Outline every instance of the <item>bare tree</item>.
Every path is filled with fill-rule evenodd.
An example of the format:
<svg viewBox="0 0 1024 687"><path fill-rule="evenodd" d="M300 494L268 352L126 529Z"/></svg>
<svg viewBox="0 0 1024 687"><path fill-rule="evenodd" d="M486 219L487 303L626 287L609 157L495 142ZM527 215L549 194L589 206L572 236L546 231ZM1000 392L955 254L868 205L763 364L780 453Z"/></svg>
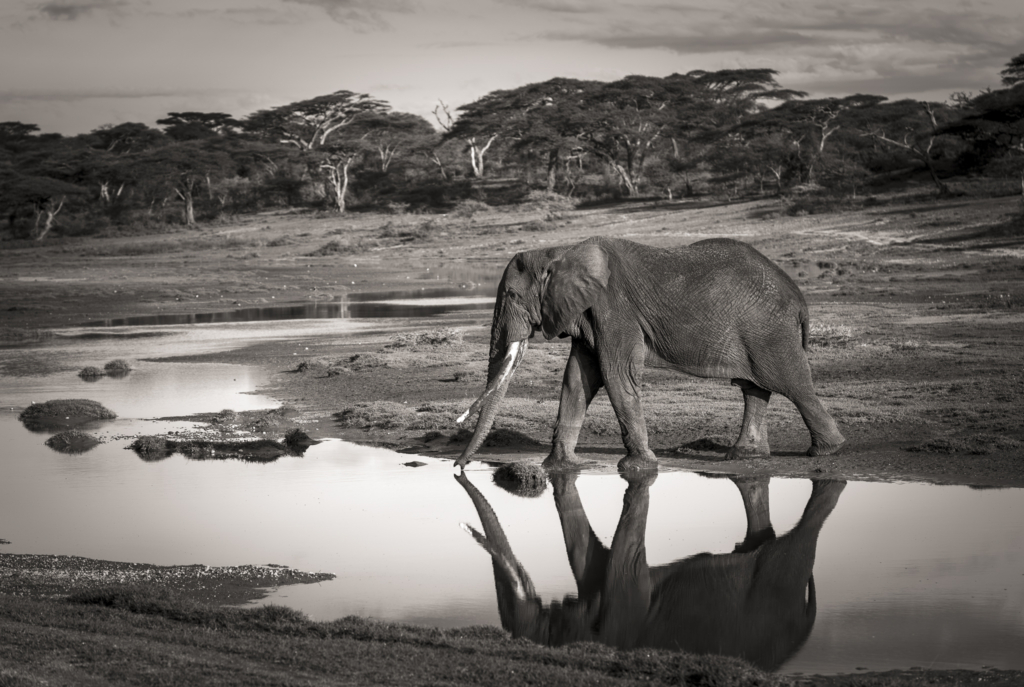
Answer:
<svg viewBox="0 0 1024 687"><path fill-rule="evenodd" d="M940 194L947 196L950 192L949 186L939 179L933 160L933 150L940 129L936 114L938 105L926 102L901 101L890 105L887 109L900 108L906 113L893 125L899 132L886 133L884 126L877 125L863 134L879 142L905 151L924 164Z"/></svg>

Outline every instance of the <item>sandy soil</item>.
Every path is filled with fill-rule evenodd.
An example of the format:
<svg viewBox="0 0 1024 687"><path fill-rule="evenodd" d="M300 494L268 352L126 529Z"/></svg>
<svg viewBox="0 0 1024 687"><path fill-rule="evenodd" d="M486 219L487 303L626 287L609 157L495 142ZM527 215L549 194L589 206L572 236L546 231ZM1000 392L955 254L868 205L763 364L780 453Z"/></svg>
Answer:
<svg viewBox="0 0 1024 687"><path fill-rule="evenodd" d="M809 352L817 388L849 441L842 454L821 459L803 456L809 440L795 408L785 399L774 399L770 417L771 459L725 462L723 449L736 437L742 412L741 395L724 380L702 380L653 369L645 377L645 411L652 445L664 469L868 479L911 479L990 486L1024 486L1024 430L1019 420L1024 388L1024 286L1024 231L1019 198L922 198L892 197L857 212L789 217L775 200L727 204L647 203L581 210L530 208L445 217L357 215L344 216L273 215L242 219L233 224L161 236L90 239L0 250L1 330L8 342L33 339L51 328L128 315L205 312L315 300L372 290L413 289L450 282L468 287L497 277L514 252L604 234L662 246L680 245L716 235L748 241L788 270L808 297L813 321L822 327ZM486 308L423 321L405 320L337 336L269 342L202 358L262 365L274 372L268 393L297 410L296 422L313 436L330 436L442 456L459 452L456 418L482 389L490 311ZM493 444L480 454L490 460L541 460L547 452L567 345L535 341L510 389ZM597 468L615 464L622 452L617 425L603 391L592 407L580 441L579 454ZM415 332L454 327L462 340L415 344ZM5 374L53 369L59 361L19 357L18 369L0 369Z"/></svg>

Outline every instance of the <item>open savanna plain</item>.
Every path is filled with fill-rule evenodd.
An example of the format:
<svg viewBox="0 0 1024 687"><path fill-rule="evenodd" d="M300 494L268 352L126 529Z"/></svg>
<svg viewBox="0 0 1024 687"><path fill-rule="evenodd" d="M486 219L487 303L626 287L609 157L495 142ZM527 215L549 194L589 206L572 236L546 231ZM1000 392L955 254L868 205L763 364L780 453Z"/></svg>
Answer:
<svg viewBox="0 0 1024 687"><path fill-rule="evenodd" d="M168 233L0 243L0 328L6 347L22 345L17 356L0 356L0 376L74 371L30 345L83 323L136 315L200 313L331 300L369 291L408 291L448 284L489 295L508 260L519 251L608 235L669 248L716 236L745 240L783 267L806 294L813 322L808 353L818 392L848 440L840 455L807 458L808 434L795 408L785 398L773 397L769 418L772 458L726 462L725 450L739 432L743 397L727 380L702 380L652 368L644 376L644 407L650 439L663 469L844 479L914 480L985 487L1024 487L1024 346L1024 221L1019 197L879 196L843 212L793 215L785 201L701 202L640 202L577 209L551 200L504 209L466 206L444 215L350 213L346 215L270 214ZM0 577L0 685L124 684L590 684L647 682L681 684L1022 684L1024 675L1012 672L913 671L809 678L767 675L736 661L646 650L625 652L590 645L553 649L529 645L490 628L443 632L356 619L318 624L286 609L225 609L184 591L161 591L145 587L53 590L21 585L14 596ZM455 420L484 388L491 312L483 307L426 319L365 320L339 327L336 334L247 342L241 348L185 358L263 366L272 374L264 392L292 408L288 421L315 437L331 437L454 459L467 436ZM547 454L568 345L536 338L513 382L481 459L540 462ZM604 393L593 402L577 452L594 469L612 469L623 453L617 422Z"/></svg>

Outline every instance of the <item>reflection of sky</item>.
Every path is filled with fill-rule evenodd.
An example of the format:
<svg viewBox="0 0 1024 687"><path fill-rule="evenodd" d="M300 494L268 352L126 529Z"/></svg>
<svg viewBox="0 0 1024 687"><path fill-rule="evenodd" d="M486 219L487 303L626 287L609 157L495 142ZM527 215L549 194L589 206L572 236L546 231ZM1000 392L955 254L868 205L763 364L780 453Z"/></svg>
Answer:
<svg viewBox="0 0 1024 687"><path fill-rule="evenodd" d="M25 406L31 403L60 398L87 398L101 403L123 418L151 418L203 412L216 412L228 407L237 411L278 406L272 398L246 393L267 381L267 374L255 367L209 363L152 363L143 361L134 363L136 369L124 378L101 377L94 381L86 382L67 372L43 377L18 377L5 379L0 396L2 406Z"/></svg>

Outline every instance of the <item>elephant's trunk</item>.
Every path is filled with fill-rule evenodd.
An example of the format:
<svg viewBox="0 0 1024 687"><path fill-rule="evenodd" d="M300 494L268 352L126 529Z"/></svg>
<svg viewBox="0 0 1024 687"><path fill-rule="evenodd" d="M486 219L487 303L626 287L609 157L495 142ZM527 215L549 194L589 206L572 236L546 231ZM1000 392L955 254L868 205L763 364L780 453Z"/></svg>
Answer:
<svg viewBox="0 0 1024 687"><path fill-rule="evenodd" d="M465 413L456 420L460 424L479 409L480 414L473 437L456 462L457 466L464 467L486 438L494 422L498 408L506 392L512 377L520 364L528 345L527 339L511 342L499 367L492 365L487 385L484 391Z"/></svg>
<svg viewBox="0 0 1024 687"><path fill-rule="evenodd" d="M456 481L463 487L472 500L484 530L482 534L465 523L461 525L491 556L495 566L496 582L501 586L505 586L515 599L522 601L535 598L536 594L533 584L528 574L516 557L495 513L485 498L469 480L465 473L455 476Z"/></svg>

